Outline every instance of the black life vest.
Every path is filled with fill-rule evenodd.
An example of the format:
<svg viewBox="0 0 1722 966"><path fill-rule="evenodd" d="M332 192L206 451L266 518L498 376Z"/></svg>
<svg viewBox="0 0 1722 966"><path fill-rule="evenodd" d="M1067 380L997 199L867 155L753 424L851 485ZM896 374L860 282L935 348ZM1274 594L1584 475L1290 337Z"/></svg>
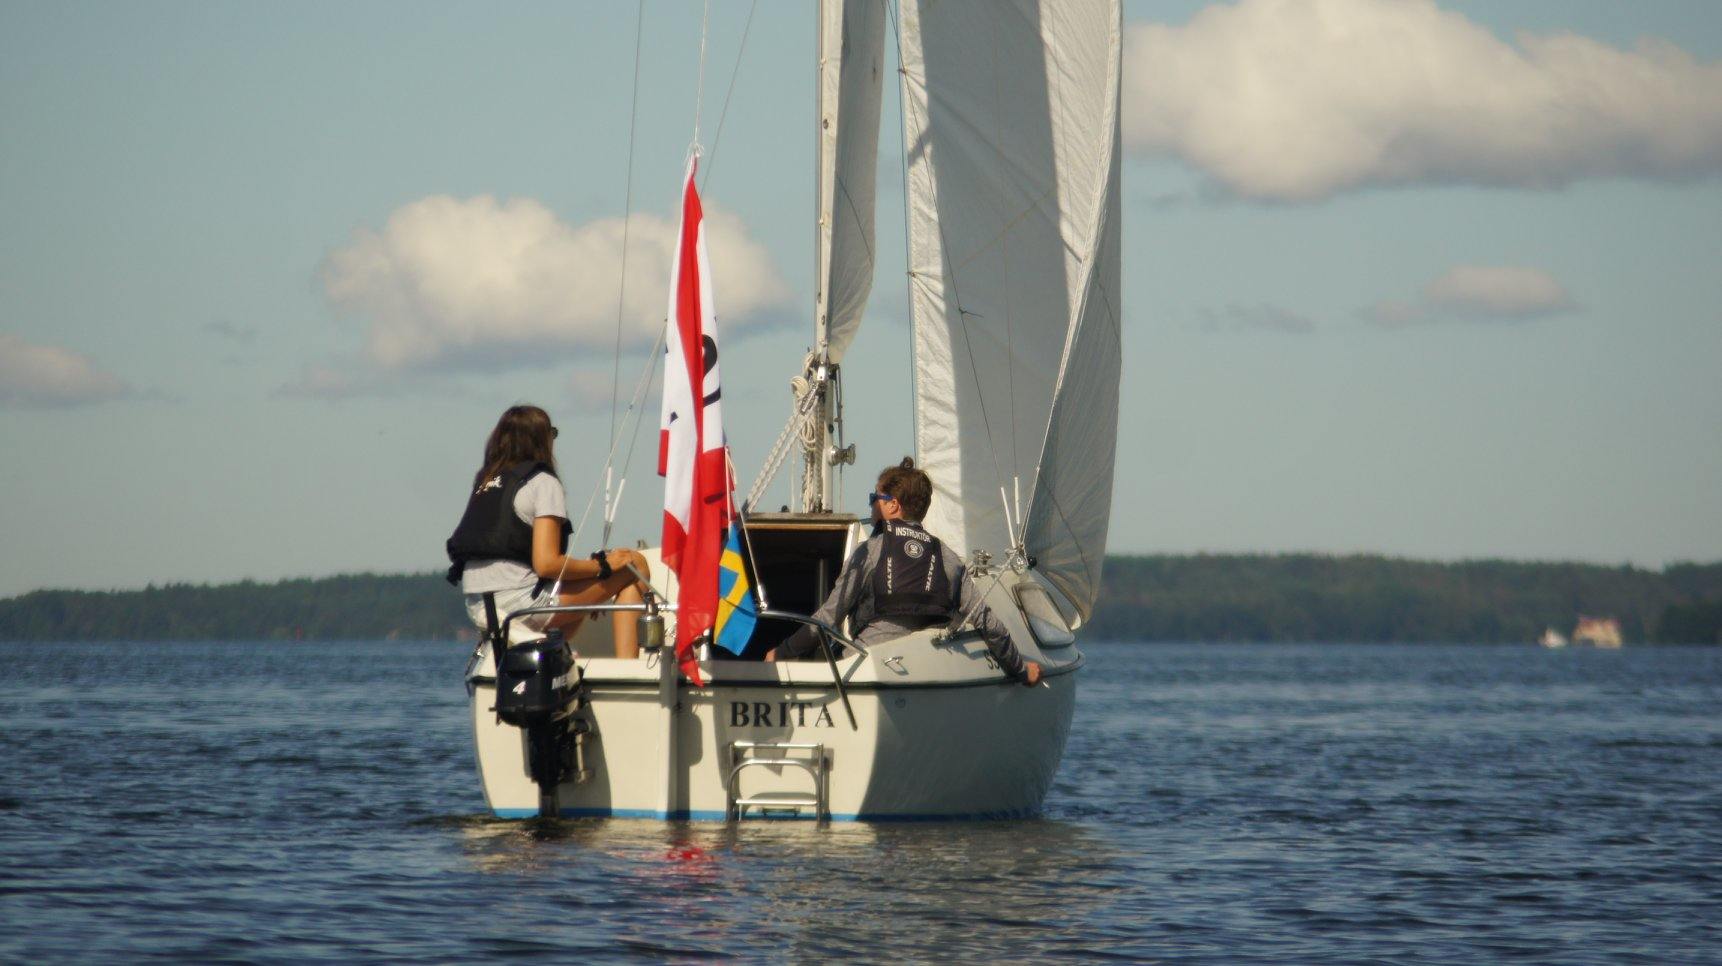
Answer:
<svg viewBox="0 0 1722 966"><path fill-rule="evenodd" d="M445 545L452 564L447 576L449 582L458 584L467 562L477 560L508 559L532 567L533 525L520 520L514 509L514 500L521 487L540 473L556 474L544 462L521 462L483 482L471 497L459 523ZM564 518L561 523L561 551L564 555L572 525Z"/></svg>
<svg viewBox="0 0 1722 966"><path fill-rule="evenodd" d="M873 602L876 616L896 618L900 622L932 625L948 619L952 605L952 589L942 562L944 550L940 541L915 524L904 521L886 521L881 528L883 543L881 556L872 576Z"/></svg>

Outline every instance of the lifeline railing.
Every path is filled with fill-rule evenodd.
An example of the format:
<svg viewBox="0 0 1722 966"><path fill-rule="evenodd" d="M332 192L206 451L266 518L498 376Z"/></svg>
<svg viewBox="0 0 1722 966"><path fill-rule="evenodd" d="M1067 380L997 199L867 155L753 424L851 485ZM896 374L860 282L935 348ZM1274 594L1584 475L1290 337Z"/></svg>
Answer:
<svg viewBox="0 0 1722 966"><path fill-rule="evenodd" d="M547 605L517 610L511 613L502 621L500 634L504 651L508 645L508 632L510 623L517 618L542 614L622 612L656 613L667 610L675 611L675 604L631 604L601 603L597 604L563 605Z"/></svg>
<svg viewBox="0 0 1722 966"><path fill-rule="evenodd" d="M813 617L785 611L768 609L757 612L760 618L785 620L812 627L819 632L818 637L837 691L853 730L858 730L858 724L849 701L842 675L837 666L832 641L854 650L864 657L871 657L867 648L842 634L828 623ZM497 641L493 642L495 664L500 668L502 657L509 645L510 624L517 618L543 614L626 612L653 614L666 610L675 611L675 604L653 602L636 604L608 603L564 605L547 605L516 610L502 620ZM661 640L655 645L642 647L647 650L657 650L662 644ZM475 652L474 664L480 656Z"/></svg>
<svg viewBox="0 0 1722 966"><path fill-rule="evenodd" d="M836 665L835 654L830 642L833 638L845 646L853 648L864 657L870 656L866 649L854 641L845 637L829 624L810 616L768 609L759 611L759 617L788 620L813 627L820 632L818 636L832 675L833 681L853 730L859 729L840 673Z"/></svg>

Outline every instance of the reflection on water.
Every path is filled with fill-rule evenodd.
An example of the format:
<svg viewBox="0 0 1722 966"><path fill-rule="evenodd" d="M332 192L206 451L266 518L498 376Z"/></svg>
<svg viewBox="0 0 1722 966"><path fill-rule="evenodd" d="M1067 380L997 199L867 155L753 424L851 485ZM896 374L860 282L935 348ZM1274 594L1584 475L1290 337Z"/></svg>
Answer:
<svg viewBox="0 0 1722 966"><path fill-rule="evenodd" d="M461 823L466 849L476 868L489 872L513 872L541 868L543 862L560 863L578 857L606 856L620 861L665 864L681 862L717 863L727 854L763 850L799 860L853 855L875 847L878 827L861 823L818 824L810 821L771 820L732 825L708 822L665 822L647 819L600 818L596 819L533 819L518 821L479 819Z"/></svg>
<svg viewBox="0 0 1722 966"><path fill-rule="evenodd" d="M504 821L477 819L460 823L463 853L473 869L488 875L532 880L534 889L555 894L583 894L583 909L596 904L610 927L677 916L699 940L676 950L734 951L815 936L824 951L877 956L885 934L912 945L931 929L947 948L985 949L1004 931L1018 933L1058 931L1066 924L1063 903L1073 903L1094 915L1121 878L1116 851L1105 838L1073 823L1049 820L1006 823L818 824L806 821L752 821L735 825L626 819ZM1060 906L1025 910L1025 894L1056 881Z"/></svg>

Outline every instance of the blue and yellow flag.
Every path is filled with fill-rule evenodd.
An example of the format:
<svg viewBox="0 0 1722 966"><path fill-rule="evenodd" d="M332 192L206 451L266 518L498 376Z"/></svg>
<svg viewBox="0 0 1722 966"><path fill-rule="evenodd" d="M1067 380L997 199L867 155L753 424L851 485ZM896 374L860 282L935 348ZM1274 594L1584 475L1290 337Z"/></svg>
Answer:
<svg viewBox="0 0 1722 966"><path fill-rule="evenodd" d="M742 655L750 639L758 619L757 605L752 594L742 549L741 521L737 519L729 527L719 566L719 599L715 624L714 642L736 656Z"/></svg>

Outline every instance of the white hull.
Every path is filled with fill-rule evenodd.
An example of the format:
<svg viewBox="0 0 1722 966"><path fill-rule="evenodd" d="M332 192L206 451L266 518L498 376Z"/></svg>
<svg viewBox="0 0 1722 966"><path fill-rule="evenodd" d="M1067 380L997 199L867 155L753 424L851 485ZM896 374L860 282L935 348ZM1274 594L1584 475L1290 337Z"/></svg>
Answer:
<svg viewBox="0 0 1722 966"><path fill-rule="evenodd" d="M590 693L586 780L561 785L557 799L561 815L725 819L730 813L734 741L820 744L827 760L825 811L834 820L898 820L1014 817L1037 813L1057 771L1072 719L1081 654L1073 645L1040 652L1014 608L1004 611L1013 577L994 587L994 612L1006 621L1026 658L1041 662L1047 673L1042 686L1030 688L1003 679L980 640L971 635L936 644L931 630L875 645L838 663L856 721L852 728L826 662L703 662L704 688L682 682L674 694L674 766L666 768L666 714L657 659L579 658ZM475 679L471 707L479 769L487 804L498 817L530 817L539 813L539 790L528 775L525 733L496 719L494 682ZM742 768L734 792L739 799L815 793L814 775L799 767L771 765ZM812 806L796 811L754 809L750 815L815 817ZM805 757L813 752L741 752L745 755Z"/></svg>

